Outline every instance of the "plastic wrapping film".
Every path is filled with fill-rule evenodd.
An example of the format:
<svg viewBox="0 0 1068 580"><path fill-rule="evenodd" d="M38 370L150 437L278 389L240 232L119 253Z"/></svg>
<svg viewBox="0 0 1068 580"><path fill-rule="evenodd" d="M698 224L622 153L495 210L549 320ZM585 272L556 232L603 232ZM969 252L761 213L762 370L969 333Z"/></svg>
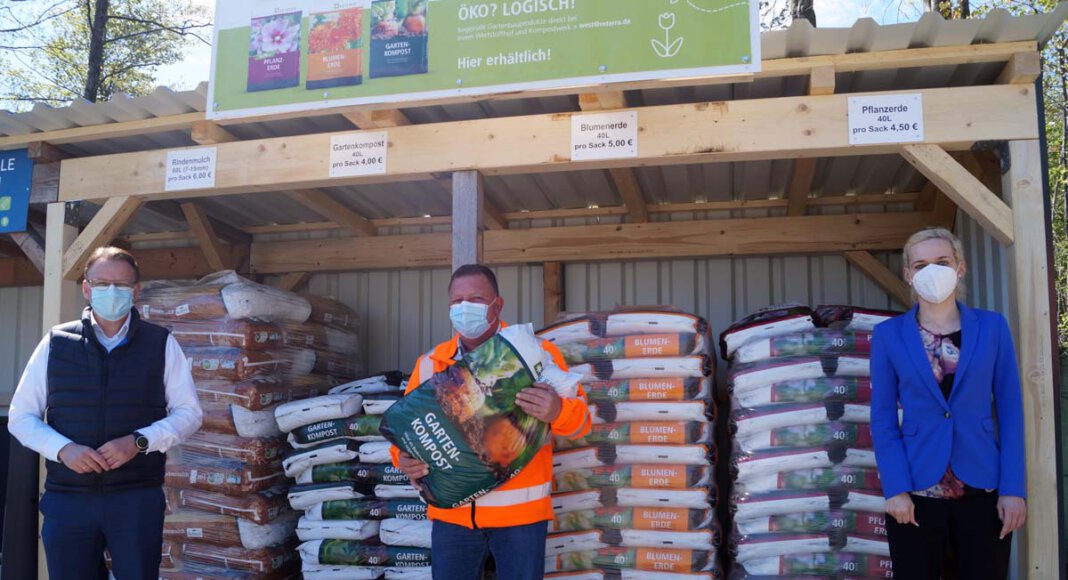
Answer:
<svg viewBox="0 0 1068 580"><path fill-rule="evenodd" d="M182 510L165 516L163 535L165 540L210 544L218 546L242 548L253 550L282 545L293 536L297 521L297 513L288 513L265 524L257 524L248 520L231 516L215 515L193 510Z"/></svg>
<svg viewBox="0 0 1068 580"><path fill-rule="evenodd" d="M288 449L284 439L272 437L255 438L199 431L182 444L181 451L183 457L193 457L206 459L213 458L236 460L253 465L266 465L277 464L282 458Z"/></svg>
<svg viewBox="0 0 1068 580"><path fill-rule="evenodd" d="M256 493L237 495L230 495L194 489L165 488L168 513L175 513L181 510L194 510L246 519L258 524L266 524L289 512L289 506L284 485Z"/></svg>
<svg viewBox="0 0 1068 580"><path fill-rule="evenodd" d="M336 378L319 375L309 375L300 377L289 377L283 380L277 377L258 377L242 382L201 380L196 382L198 397L202 403L215 402L237 405L251 411L259 411L271 408L280 403L324 395L339 382Z"/></svg>
<svg viewBox="0 0 1068 580"><path fill-rule="evenodd" d="M231 495L236 495L260 492L285 482L281 464L255 465L236 460L213 458L188 457L178 454L169 454L165 472L165 486L178 489L197 489Z"/></svg>
<svg viewBox="0 0 1068 580"><path fill-rule="evenodd" d="M608 547L606 548L571 552L555 556L547 556L545 568L547 573L603 569L616 570L638 570L650 572L693 573L698 572L714 572L714 578L721 578L716 551L660 548L638 548Z"/></svg>
<svg viewBox="0 0 1068 580"><path fill-rule="evenodd" d="M179 570L161 570L158 576L159 580L299 580L301 577L299 565L294 562L292 565L285 565L281 569L271 572L252 572L229 569L190 562L183 564Z"/></svg>
<svg viewBox="0 0 1068 580"><path fill-rule="evenodd" d="M545 580L714 580L722 576L717 572L679 573L636 570L601 570L587 570L571 572L562 572L552 573L545 576Z"/></svg>
<svg viewBox="0 0 1068 580"><path fill-rule="evenodd" d="M430 566L431 549L412 547L388 546L380 543L345 540L315 540L301 544L299 550L304 565L337 565L409 568Z"/></svg>
<svg viewBox="0 0 1068 580"><path fill-rule="evenodd" d="M768 309L732 325L721 340L721 348L731 357L728 378L732 407L727 426L732 439L732 455L727 469L733 481L729 510L732 521L728 545L734 564L731 577L741 580L768 577L882 578L892 577L886 533L885 505L872 448L870 425L870 340L872 328L895 313L840 306L822 306L815 311L793 306Z"/></svg>
<svg viewBox="0 0 1068 580"><path fill-rule="evenodd" d="M136 306L143 318L168 328L187 354L204 412L202 430L169 454L166 475L168 506L164 534L179 543L183 559L172 574L174 578L240 578L273 580L299 576L296 529L298 515L291 510L285 484L283 458L289 463L310 460L291 457L274 412L288 403L327 395L329 390L359 375L359 321L353 311L335 300L300 295L257 284L229 272L219 272L192 284L147 283ZM358 399L340 418L356 414L363 405ZM356 457L356 452L342 456L335 454L331 461Z"/></svg>
<svg viewBox="0 0 1068 580"><path fill-rule="evenodd" d="M529 325L516 325L504 329L478 347L464 354L461 360L441 372L434 374L396 403L382 416L380 432L400 449L429 466L429 474L417 482L426 501L434 506L449 508L466 504L498 487L529 463L545 444L548 437L548 425L526 414L515 402L516 393L535 383L542 374L555 367Z"/></svg>
<svg viewBox="0 0 1068 580"><path fill-rule="evenodd" d="M678 577L719 578L716 551L721 543L720 525L714 516L718 493L715 482L715 406L712 401L714 362L710 354L711 340L705 320L667 307L576 314L539 332L540 337L556 343L574 372L582 374L592 419L591 431L580 439L554 438L552 503L556 517L547 542L547 573L577 574L574 578L640 578L633 574L682 574Z"/></svg>

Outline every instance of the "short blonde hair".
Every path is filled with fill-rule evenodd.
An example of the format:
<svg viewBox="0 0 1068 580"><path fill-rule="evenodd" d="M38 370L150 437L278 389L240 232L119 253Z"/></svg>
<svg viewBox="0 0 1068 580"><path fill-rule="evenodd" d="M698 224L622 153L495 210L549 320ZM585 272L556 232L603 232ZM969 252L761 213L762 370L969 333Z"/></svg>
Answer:
<svg viewBox="0 0 1068 580"><path fill-rule="evenodd" d="M921 230L912 235L906 242L903 249L904 268L908 271L911 267L910 251L917 245L928 240L943 240L950 244L953 250L954 258L958 264L965 263L963 244L957 236L947 229L939 227L934 227ZM956 293L956 299L963 300L966 296L967 290L962 276L958 281ZM914 303L918 301L918 297L914 289L910 292Z"/></svg>

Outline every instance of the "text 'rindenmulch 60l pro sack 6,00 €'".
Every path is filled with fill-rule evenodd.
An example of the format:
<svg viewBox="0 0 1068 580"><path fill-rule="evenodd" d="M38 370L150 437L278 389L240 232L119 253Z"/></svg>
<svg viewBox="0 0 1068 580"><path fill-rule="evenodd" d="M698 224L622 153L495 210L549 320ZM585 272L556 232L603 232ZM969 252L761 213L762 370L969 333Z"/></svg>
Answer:
<svg viewBox="0 0 1068 580"><path fill-rule="evenodd" d="M515 402L517 392L534 385L545 372L556 368L529 324L507 327L474 350L465 353L453 366L433 375L392 406L383 416L380 426L381 434L403 451L428 465L431 472L417 483L424 499L434 507L451 508L461 506L493 490L515 475L526 466L547 442L548 425L524 412Z"/></svg>

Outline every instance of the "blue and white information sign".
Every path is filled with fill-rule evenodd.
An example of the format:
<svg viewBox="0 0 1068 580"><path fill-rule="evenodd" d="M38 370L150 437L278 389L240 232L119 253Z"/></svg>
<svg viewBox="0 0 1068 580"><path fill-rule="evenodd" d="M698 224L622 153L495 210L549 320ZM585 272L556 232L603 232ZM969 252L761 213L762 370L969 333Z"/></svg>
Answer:
<svg viewBox="0 0 1068 580"><path fill-rule="evenodd" d="M26 230L32 176L33 162L29 159L26 148L21 150L0 151L0 233L22 232Z"/></svg>

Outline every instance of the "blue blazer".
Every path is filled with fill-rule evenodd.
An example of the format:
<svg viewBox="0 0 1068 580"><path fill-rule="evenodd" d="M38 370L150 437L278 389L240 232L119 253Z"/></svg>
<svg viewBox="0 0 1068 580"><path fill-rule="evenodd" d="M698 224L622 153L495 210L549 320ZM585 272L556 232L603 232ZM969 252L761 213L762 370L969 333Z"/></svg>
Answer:
<svg viewBox="0 0 1068 580"><path fill-rule="evenodd" d="M1000 495L1026 497L1025 452L1021 387L1013 342L1006 320L998 313L969 308L959 303L962 326L961 354L948 402L935 379L919 333L915 307L905 314L883 322L875 328L871 346L871 375L872 387L871 428L876 458L885 497L890 498L901 493L924 490L939 482L950 464L959 479L972 487L998 490ZM899 403L903 413L899 427Z"/></svg>

